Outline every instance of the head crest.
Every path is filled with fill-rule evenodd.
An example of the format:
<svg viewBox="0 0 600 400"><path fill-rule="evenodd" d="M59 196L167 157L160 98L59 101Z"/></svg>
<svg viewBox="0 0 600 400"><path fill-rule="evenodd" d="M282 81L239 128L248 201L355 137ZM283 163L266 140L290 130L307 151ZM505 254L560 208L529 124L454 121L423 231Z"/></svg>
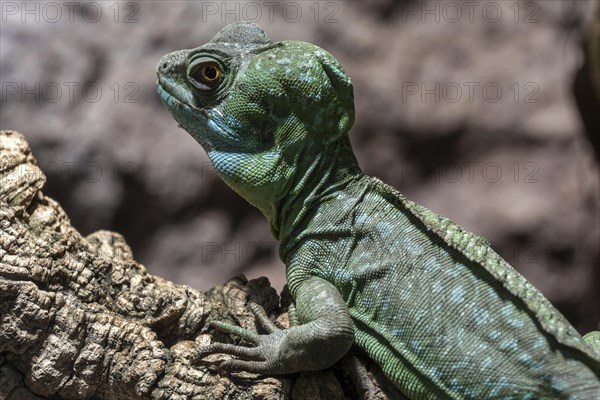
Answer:
<svg viewBox="0 0 600 400"><path fill-rule="evenodd" d="M250 22L235 22L226 26L217 33L211 41L211 43L227 44L249 49L260 48L272 45L273 44L262 29L257 24Z"/></svg>

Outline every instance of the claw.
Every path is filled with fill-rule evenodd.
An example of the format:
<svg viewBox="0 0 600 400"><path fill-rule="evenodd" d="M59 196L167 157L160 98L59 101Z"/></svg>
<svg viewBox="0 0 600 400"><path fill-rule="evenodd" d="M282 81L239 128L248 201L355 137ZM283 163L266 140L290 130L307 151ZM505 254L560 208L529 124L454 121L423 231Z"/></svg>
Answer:
<svg viewBox="0 0 600 400"><path fill-rule="evenodd" d="M210 326L222 332L223 332L235 335L245 340L256 344L258 340L259 335L256 333L236 325L219 321L211 321Z"/></svg>
<svg viewBox="0 0 600 400"><path fill-rule="evenodd" d="M232 359L223 362L219 367L219 371L228 372L238 372L243 371L253 373L262 373L268 368L266 362L262 361L248 361L236 359Z"/></svg>
<svg viewBox="0 0 600 400"><path fill-rule="evenodd" d="M251 302L253 303L249 303L249 307L255 316L260 326L268 333L272 333L276 331L280 330L270 319L266 313L263 307L256 303Z"/></svg>
<svg viewBox="0 0 600 400"><path fill-rule="evenodd" d="M244 358L250 360L261 360L261 358L257 347L248 347L229 344L221 343L215 343L208 346L206 346L212 348L209 350L213 353L221 353L235 356Z"/></svg>

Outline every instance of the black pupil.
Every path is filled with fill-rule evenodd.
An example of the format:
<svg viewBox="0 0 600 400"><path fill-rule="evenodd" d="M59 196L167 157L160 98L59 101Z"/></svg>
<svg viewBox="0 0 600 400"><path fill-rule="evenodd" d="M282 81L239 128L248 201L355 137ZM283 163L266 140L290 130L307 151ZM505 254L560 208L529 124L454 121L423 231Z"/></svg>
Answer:
<svg viewBox="0 0 600 400"><path fill-rule="evenodd" d="M217 69L213 66L207 66L204 71L205 77L210 80L214 80L217 76Z"/></svg>

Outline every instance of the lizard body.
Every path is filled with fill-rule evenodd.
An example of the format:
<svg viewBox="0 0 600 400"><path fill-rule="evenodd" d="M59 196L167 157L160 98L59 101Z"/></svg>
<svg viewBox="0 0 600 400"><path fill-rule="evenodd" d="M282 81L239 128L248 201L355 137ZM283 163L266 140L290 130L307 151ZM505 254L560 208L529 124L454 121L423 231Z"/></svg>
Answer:
<svg viewBox="0 0 600 400"><path fill-rule="evenodd" d="M388 378L410 398L532 399L547 398L574 399L600 399L600 363L598 339L586 342L541 293L491 249L487 241L407 199L390 186L361 172L347 136L354 120L352 84L333 56L313 44L291 41L272 43L258 26L247 22L228 25L204 46L168 54L157 64L158 92L174 119L204 147L217 172L231 187L263 212L280 244L280 256L286 264L288 282L301 324L286 330L276 329L258 306L252 308L270 333L262 336L221 322L216 326L256 343L252 348L215 343L199 352L225 352L241 358L224 362L223 368L271 374L323 369L340 360L355 340L380 366Z"/></svg>

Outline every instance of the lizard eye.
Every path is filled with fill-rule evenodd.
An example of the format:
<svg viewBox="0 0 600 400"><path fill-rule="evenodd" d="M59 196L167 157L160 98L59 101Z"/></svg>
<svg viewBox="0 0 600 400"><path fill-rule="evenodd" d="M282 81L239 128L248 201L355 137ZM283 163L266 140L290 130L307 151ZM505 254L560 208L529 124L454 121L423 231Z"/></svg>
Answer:
<svg viewBox="0 0 600 400"><path fill-rule="evenodd" d="M199 65L190 73L191 77L197 81L206 84L212 84L216 83L219 79L221 75L221 69L219 65L215 62L207 62Z"/></svg>

